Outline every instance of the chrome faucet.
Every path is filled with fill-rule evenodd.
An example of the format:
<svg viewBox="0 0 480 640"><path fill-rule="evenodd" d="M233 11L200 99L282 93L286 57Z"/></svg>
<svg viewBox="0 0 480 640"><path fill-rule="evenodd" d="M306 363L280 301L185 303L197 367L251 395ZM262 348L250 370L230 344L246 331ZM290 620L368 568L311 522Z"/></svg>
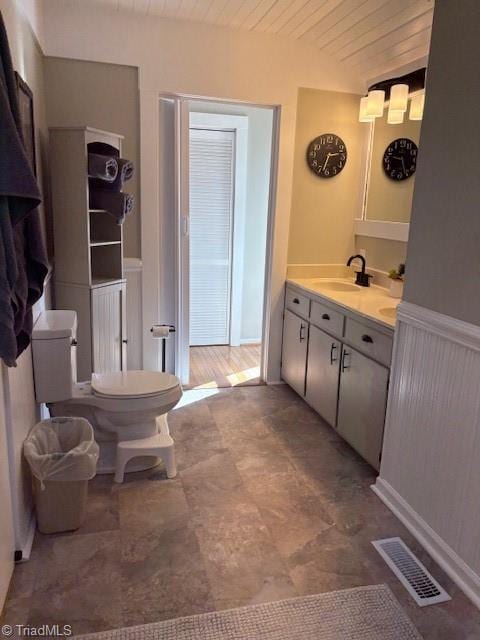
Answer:
<svg viewBox="0 0 480 640"><path fill-rule="evenodd" d="M361 271L356 271L356 277L355 284L366 287L370 286L369 280L373 275L366 273L365 268L366 270L366 261L363 255L357 254L350 257L347 262L347 266L350 266L352 261L356 259L360 259L362 263Z"/></svg>

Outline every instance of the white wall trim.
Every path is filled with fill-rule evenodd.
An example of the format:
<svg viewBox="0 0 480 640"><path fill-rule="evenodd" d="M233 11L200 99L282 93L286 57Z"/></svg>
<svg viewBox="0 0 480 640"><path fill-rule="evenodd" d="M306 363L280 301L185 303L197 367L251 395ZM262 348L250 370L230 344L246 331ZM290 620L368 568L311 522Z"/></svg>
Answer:
<svg viewBox="0 0 480 640"><path fill-rule="evenodd" d="M418 328L423 329L450 341L476 351L480 351L480 327L420 306L403 301L397 306L397 317L398 319Z"/></svg>
<svg viewBox="0 0 480 640"><path fill-rule="evenodd" d="M234 151L235 161L233 219L233 227L232 232L233 244L232 249L230 319L230 345L237 346L241 343L242 302L243 296L245 230L247 170L248 142L248 126L249 120L248 116L197 112L190 112L190 127L205 129L228 130L235 132L235 147Z"/></svg>
<svg viewBox="0 0 480 640"><path fill-rule="evenodd" d="M474 603L480 607L480 556L478 545L480 514L477 509L478 497L480 441L478 434L480 419L480 399L478 395L478 380L480 376L480 327L402 300L398 307L392 366L380 475L373 490L398 517L439 564Z"/></svg>
<svg viewBox="0 0 480 640"><path fill-rule="evenodd" d="M355 219L354 224L354 233L358 236L364 236L406 242L408 242L409 230L410 224L406 223L375 220L359 219Z"/></svg>
<svg viewBox="0 0 480 640"><path fill-rule="evenodd" d="M472 601L476 606L480 608L480 576L470 569L467 565L402 497L395 490L387 481L379 477L371 488L387 507L392 511L447 574Z"/></svg>

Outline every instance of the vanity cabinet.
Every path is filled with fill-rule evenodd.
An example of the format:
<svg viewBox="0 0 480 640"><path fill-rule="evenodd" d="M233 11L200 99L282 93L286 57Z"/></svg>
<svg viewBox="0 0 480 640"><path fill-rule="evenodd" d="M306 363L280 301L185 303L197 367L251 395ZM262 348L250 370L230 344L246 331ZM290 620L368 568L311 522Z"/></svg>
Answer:
<svg viewBox="0 0 480 640"><path fill-rule="evenodd" d="M341 342L311 324L309 331L308 360L306 380L306 400L331 426L335 426L336 422L339 378L341 355Z"/></svg>
<svg viewBox="0 0 480 640"><path fill-rule="evenodd" d="M341 360L341 370L339 390L337 428L339 434L368 462L376 469L379 469L384 426L388 387L389 371L386 367L363 355L354 348L343 345Z"/></svg>
<svg viewBox="0 0 480 640"><path fill-rule="evenodd" d="M388 390L389 372L393 339L393 331L337 305L333 301L314 298L310 298L293 287L287 286L285 304L281 371L283 379L300 395L368 462L375 468L379 470Z"/></svg>
<svg viewBox="0 0 480 640"><path fill-rule="evenodd" d="M282 378L300 395L305 396L305 382L307 355L308 335L308 322L290 311L286 308L284 319L282 354Z"/></svg>

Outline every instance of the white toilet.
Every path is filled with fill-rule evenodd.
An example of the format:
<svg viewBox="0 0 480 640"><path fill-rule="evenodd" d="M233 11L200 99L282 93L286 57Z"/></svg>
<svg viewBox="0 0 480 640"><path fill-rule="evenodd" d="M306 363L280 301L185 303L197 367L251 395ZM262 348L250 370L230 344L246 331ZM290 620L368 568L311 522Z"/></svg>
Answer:
<svg viewBox="0 0 480 640"><path fill-rule="evenodd" d="M115 473L115 482L122 482L126 465L131 460L127 471L140 471L155 466L160 458L164 461L169 479L176 475L173 441L168 431L167 414L178 402L183 394L179 379L172 374L147 371L133 371L93 374L91 381L76 383L76 334L77 320L75 311L52 310L42 312L34 327L32 337L32 347L36 398L39 403L46 403L53 416L82 416L92 424L100 450L97 473Z"/></svg>

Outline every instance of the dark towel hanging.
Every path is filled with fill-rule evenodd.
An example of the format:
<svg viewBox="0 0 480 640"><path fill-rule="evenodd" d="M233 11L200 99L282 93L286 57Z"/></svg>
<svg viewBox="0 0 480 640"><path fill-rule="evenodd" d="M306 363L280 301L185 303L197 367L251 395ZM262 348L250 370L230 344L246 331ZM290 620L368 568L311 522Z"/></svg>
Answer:
<svg viewBox="0 0 480 640"><path fill-rule="evenodd" d="M32 305L42 296L44 279L48 271L48 264L37 207L41 201L40 192L23 143L17 88L3 17L0 11L0 292L0 356L8 366L15 366L17 357L29 345L32 328Z"/></svg>

